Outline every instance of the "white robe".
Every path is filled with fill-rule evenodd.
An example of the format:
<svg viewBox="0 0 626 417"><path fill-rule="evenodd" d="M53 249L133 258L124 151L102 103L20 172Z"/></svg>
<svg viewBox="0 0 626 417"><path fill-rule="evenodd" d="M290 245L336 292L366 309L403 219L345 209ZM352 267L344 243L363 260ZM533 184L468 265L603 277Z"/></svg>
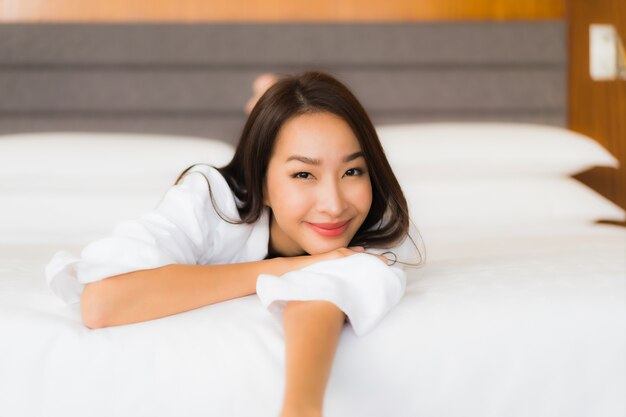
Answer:
<svg viewBox="0 0 626 417"><path fill-rule="evenodd" d="M92 242L82 250L79 259L66 251L58 251L45 268L46 279L52 291L67 303L78 303L85 284L132 271L156 268L170 264L215 264L236 263L261 260L267 256L269 237L269 210L264 210L260 219L255 224L231 224L221 219L211 199L208 186L209 181L214 201L223 217L234 220L240 220L237 210L237 200L224 178L215 168L199 164L191 169L179 183L168 190L156 208L142 215L138 219L121 222L115 227L111 236ZM262 273L257 277L256 292L262 303L277 319L281 318L283 309L288 300L326 300L334 303L344 312L357 335L368 333L399 301L405 292L406 282L405 272L398 266L388 266L378 258L364 252L339 259L319 262L285 274L279 277ZM405 238L405 244L392 250L401 258L411 251ZM371 251L380 254L384 250Z"/></svg>

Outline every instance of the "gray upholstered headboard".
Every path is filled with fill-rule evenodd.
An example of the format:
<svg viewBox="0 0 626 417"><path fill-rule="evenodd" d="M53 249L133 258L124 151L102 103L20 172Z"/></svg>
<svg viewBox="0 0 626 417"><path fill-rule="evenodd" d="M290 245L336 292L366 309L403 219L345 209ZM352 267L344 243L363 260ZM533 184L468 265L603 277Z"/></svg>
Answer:
<svg viewBox="0 0 626 417"><path fill-rule="evenodd" d="M289 73L310 69L321 69L333 73L350 86L377 124L418 121L463 120L522 121L564 126L566 122L566 42L565 23L560 21L498 23L492 22L380 24L0 24L0 133L48 131L89 131L171 133L213 137L235 143L245 119L243 107L251 92L250 85L255 76L266 71Z"/></svg>

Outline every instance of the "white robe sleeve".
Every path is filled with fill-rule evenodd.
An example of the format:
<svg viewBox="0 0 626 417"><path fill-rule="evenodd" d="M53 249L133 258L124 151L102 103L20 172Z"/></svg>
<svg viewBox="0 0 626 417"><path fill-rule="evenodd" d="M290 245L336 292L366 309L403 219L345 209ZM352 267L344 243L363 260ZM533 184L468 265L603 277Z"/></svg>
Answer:
<svg viewBox="0 0 626 417"><path fill-rule="evenodd" d="M262 273L258 278L256 288L257 294L263 304L277 320L282 320L283 310L288 300L324 300L332 302L345 313L355 333L360 337L372 330L394 306L398 304L406 290L406 274L403 268L417 266L423 263L426 249L420 245L421 238L417 228L411 223L408 235L397 245L389 249L371 248L367 249L368 253L383 255L389 260L388 265L378 258L369 254L361 253L334 260L319 262L297 271L292 271L279 277Z"/></svg>
<svg viewBox="0 0 626 417"><path fill-rule="evenodd" d="M279 277L263 273L257 278L256 291L262 303L277 319L281 319L284 308L288 300L324 300L332 302L345 313L355 333L360 337L372 330L380 321L400 300L404 294L406 286L406 274L400 267L391 267L375 256L363 252L343 258L319 262L298 270L289 272Z"/></svg>
<svg viewBox="0 0 626 417"><path fill-rule="evenodd" d="M212 208L206 180L202 175L195 175L191 172L168 190L156 208L142 215L138 219L121 222L115 228L111 236L92 242L83 249L79 258L65 251L58 251L45 268L46 279L51 290L68 304L79 302L85 284L132 271L155 268L171 264L195 264L200 254L210 249L211 242L206 238L211 227L211 220L206 211Z"/></svg>

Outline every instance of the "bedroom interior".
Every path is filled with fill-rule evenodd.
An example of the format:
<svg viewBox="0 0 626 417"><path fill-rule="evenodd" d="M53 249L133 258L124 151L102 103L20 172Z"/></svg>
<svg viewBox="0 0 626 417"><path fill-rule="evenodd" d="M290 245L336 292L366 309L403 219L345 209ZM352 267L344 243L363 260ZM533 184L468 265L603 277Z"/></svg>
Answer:
<svg viewBox="0 0 626 417"><path fill-rule="evenodd" d="M201 159L219 166L229 161L246 117L243 110L255 77L264 72L291 73L314 68L334 73L352 89L372 117L391 164L402 185L427 249L426 266L409 271L405 298L371 333L359 338L346 325L325 399L325 417L413 417L417 415L620 417L626 416L626 333L626 217L626 80L593 81L589 74L589 24L609 22L626 41L626 7L620 0L526 0L320 1L305 5L285 0L247 2L116 0L97 2L22 0L0 0L0 241L0 333L5 341L0 349L0 416L220 415L238 417L277 415L283 381L282 330L253 295L144 323L94 330L83 327L77 304L65 305L46 286L46 264L57 250L79 255L87 243L109 235L118 222L138 216L155 206L181 170Z"/></svg>
<svg viewBox="0 0 626 417"><path fill-rule="evenodd" d="M138 1L129 3L120 1L100 2L87 8L79 3L67 0L53 3L32 0L28 1L5 1L0 4L0 22L2 26L5 51L1 65L5 88L29 82L26 73L23 80L15 79L14 71L24 70L33 71L33 64L39 63L57 68L64 61L62 57L45 62L45 56L30 56L28 51L20 51L20 31L33 31L30 35L25 33L22 42L28 42L30 37L37 36L37 29L31 26L39 24L69 25L90 23L122 25L136 23L150 24L169 23L197 24L201 23L230 24L236 23L271 24L291 22L316 23L324 22L339 24L343 23L476 22L482 21L499 22L561 22L565 26L568 48L565 53L552 50L545 53L552 55L542 65L552 65L559 60L567 61L567 118L564 125L573 130L593 137L621 161L626 158L624 117L626 105L626 86L620 81L595 82L588 77L588 27L590 23L612 23L623 38L626 22L624 7L616 0L588 2L577 0L530 1L526 2L473 0L426 1L418 3L406 0L388 4L378 1L369 1L366 6L359 2L349 1L339 3L325 2L304 6L285 1L269 3L259 2L243 4L237 1L219 5L199 0L179 4L171 1L157 3ZM622 207L626 207L626 174L623 166L616 171L600 168L581 174L577 178ZM27 116L28 102L21 107L6 105L0 111L0 117L3 122L0 132L7 133L45 129L39 119L45 118L45 110L35 118ZM57 129L77 130L81 127L50 121L42 123ZM41 45L32 52L41 52L48 47L60 48L40 39ZM241 102L249 91L239 88L237 102ZM252 74L231 82L248 83ZM264 69L278 68L268 60L265 64ZM71 64L71 53L66 50L60 55L70 55L67 59ZM232 136L236 128L231 126L228 133ZM115 128L103 120L105 128ZM46 29L42 29L41 37L46 37ZM114 34L111 42L120 41ZM457 54L458 62L466 58ZM290 62L285 69L294 69ZM234 125L240 125L242 115ZM275 41L271 38L264 39L268 42Z"/></svg>

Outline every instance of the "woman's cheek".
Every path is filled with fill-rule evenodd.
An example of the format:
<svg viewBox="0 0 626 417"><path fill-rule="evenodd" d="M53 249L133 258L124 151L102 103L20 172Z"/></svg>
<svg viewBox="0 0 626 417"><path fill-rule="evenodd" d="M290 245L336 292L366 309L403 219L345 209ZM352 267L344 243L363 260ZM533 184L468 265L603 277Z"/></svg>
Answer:
<svg viewBox="0 0 626 417"><path fill-rule="evenodd" d="M284 198L283 203L283 207L284 207L291 211L291 215L296 215L300 212L306 209L307 204L310 199L310 192L308 192L306 188L299 184L290 184L284 187L281 194Z"/></svg>
<svg viewBox="0 0 626 417"><path fill-rule="evenodd" d="M361 182L355 186L350 188L348 193L350 201L355 205L361 210L369 211L371 205L372 199L372 194L371 185L367 182Z"/></svg>

